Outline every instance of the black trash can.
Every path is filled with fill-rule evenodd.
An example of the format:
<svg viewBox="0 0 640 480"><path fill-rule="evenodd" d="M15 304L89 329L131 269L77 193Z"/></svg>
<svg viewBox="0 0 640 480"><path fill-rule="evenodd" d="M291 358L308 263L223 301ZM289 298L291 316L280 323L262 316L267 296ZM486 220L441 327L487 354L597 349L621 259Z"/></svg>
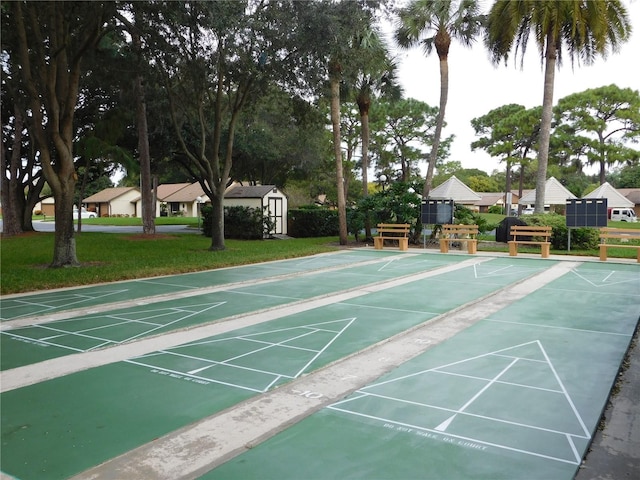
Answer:
<svg viewBox="0 0 640 480"><path fill-rule="evenodd" d="M515 217L507 217L502 221L500 222L496 228L496 241L506 243L512 239L512 237L509 233L512 225L527 225L527 223L519 218Z"/></svg>

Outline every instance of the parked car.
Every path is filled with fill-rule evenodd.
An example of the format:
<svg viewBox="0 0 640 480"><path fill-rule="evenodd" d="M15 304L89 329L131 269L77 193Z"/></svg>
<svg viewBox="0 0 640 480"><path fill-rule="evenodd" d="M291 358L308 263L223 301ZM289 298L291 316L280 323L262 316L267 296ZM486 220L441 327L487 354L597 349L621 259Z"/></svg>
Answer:
<svg viewBox="0 0 640 480"><path fill-rule="evenodd" d="M90 211L89 211L84 207L81 208L80 214L82 219L91 218L96 218L97 216L96 212ZM78 212L77 207L74 207L73 212L73 217L76 218L78 217Z"/></svg>
<svg viewBox="0 0 640 480"><path fill-rule="evenodd" d="M522 210L522 215L530 215L534 214L535 208L531 207L527 207Z"/></svg>

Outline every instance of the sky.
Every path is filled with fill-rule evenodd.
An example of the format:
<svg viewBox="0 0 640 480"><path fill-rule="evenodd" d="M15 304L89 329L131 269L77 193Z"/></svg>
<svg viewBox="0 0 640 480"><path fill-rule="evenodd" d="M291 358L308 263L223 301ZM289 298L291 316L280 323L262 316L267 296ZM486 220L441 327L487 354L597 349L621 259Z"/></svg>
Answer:
<svg viewBox="0 0 640 480"><path fill-rule="evenodd" d="M449 56L449 93L445 116L446 126L443 131L443 139L454 133L455 137L448 161L460 161L464 168L477 168L490 173L495 169L503 169L504 165L481 150L471 151L470 143L478 139L470 123L472 119L486 114L491 110L510 103L520 104L528 108L542 105L544 72L536 44L530 40L522 69L520 59L513 56L505 67L504 62L497 66L492 65L487 51L480 39L470 49L455 40L451 44ZM599 56L591 66L573 65L566 56L560 69L556 68L554 92L554 106L560 98L592 88L615 84L619 87L640 90L640 0L625 0L633 30L629 41L623 44L618 53L608 55L606 60ZM440 86L438 57L435 52L426 57L420 48L396 52L399 69L399 78L404 90L404 98L413 98L435 106L439 105ZM487 9L493 2L485 0L483 4Z"/></svg>

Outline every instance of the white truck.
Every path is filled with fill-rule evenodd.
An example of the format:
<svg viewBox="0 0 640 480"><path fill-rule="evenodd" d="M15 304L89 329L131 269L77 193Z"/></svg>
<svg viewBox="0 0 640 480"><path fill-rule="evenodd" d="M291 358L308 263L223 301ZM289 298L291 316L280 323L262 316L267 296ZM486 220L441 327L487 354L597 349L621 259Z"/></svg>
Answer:
<svg viewBox="0 0 640 480"><path fill-rule="evenodd" d="M612 221L617 221L630 222L634 223L637 222L637 217L635 211L631 208L608 208L608 219Z"/></svg>

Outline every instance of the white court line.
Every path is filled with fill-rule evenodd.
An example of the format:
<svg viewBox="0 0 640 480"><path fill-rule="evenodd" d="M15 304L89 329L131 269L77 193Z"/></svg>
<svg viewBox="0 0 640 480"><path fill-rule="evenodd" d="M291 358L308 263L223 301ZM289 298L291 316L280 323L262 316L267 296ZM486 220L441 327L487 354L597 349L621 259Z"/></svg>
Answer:
<svg viewBox="0 0 640 480"><path fill-rule="evenodd" d="M630 275L632 278L619 280L612 282L608 282L608 280L616 271L613 271L602 280L602 284L597 284L592 281L583 275L579 273L575 270L571 270L574 274L586 282L597 288L606 287L632 282L638 282L640 276L635 276ZM607 282L606 284L603 283Z"/></svg>
<svg viewBox="0 0 640 480"><path fill-rule="evenodd" d="M509 324L518 325L523 325L537 327L547 329L553 329L573 331L579 332L610 335L616 336L631 337L632 334L619 333L615 332L609 332L605 331L584 329L569 327L556 326L539 324L523 322L517 322L487 318L482 320L484 321Z"/></svg>
<svg viewBox="0 0 640 480"><path fill-rule="evenodd" d="M434 433L461 440L515 452L555 461L566 463L573 465L578 465L581 463L566 459L529 451L495 443L455 434L447 433L443 433L438 431L407 423L361 413L357 412L353 412L333 407L328 407L328 408L350 414L383 422L390 423L422 431Z"/></svg>
<svg viewBox="0 0 640 480"><path fill-rule="evenodd" d="M292 345L288 345L283 343L279 345L283 348L294 350L298 350L308 352L316 352L318 351L313 349ZM244 337L237 337L240 339L249 342L257 343L262 344L270 344L270 342ZM298 338L316 333L321 330L316 331L312 331L300 336ZM290 341L289 339L285 341Z"/></svg>
<svg viewBox="0 0 640 480"><path fill-rule="evenodd" d="M521 388L544 391L551 393L563 393L562 391L549 388L540 387L524 384L514 382L510 382L499 380L495 382L503 385L513 386ZM435 370L432 372L447 375L455 376L477 380L484 381L489 381L489 378L481 377L470 375L443 371ZM529 359L519 359L524 361Z"/></svg>
<svg viewBox="0 0 640 480"><path fill-rule="evenodd" d="M569 403L584 432L585 436L590 437L589 431L583 421L581 416L571 398L557 372L540 341L538 340L537 342L553 373L564 394L565 397ZM577 458L578 463L581 458Z"/></svg>
<svg viewBox="0 0 640 480"><path fill-rule="evenodd" d="M171 351L161 351L161 353L171 356L175 356L192 360L205 362L212 364L205 367L208 368L214 366L223 366L256 373L292 379L295 377L278 372L274 372L241 365L237 365L229 363L224 363L228 361L228 360L219 361L196 357ZM153 366L155 369L168 371L188 376L195 376L192 372L197 373L204 369L196 369L186 372L171 369L161 366ZM215 380L209 377L197 377L204 379ZM234 386L230 382L225 385ZM264 390L254 390L262 392ZM139 357L143 359L148 357ZM239 386L239 388L245 388L240 386Z"/></svg>
<svg viewBox="0 0 640 480"><path fill-rule="evenodd" d="M325 344L324 348L323 348L305 365L298 372L295 376L296 379L328 348L346 329L350 327L352 323L357 319L355 317L337 333L334 336L329 342Z"/></svg>
<svg viewBox="0 0 640 480"><path fill-rule="evenodd" d="M208 344L222 342L235 339L245 339L251 337L256 337L295 330L302 329L312 329L325 332L337 334L340 330L334 330L317 328L320 325L326 325L348 321L348 319L341 319L337 320L332 320L324 322L300 325L291 327L285 327L271 330L232 336L230 337L207 339L200 341L192 342L172 347L175 349Z"/></svg>
<svg viewBox="0 0 640 480"><path fill-rule="evenodd" d="M134 364L139 366L146 367L152 369L161 370L176 374L182 376L186 376L208 382L213 383L224 385L254 392L259 393L263 393L263 391L248 387L239 385L237 385L222 381L194 375L189 375L179 371L175 371L168 369L151 365L146 364L132 360L125 360L126 363Z"/></svg>
<svg viewBox="0 0 640 480"><path fill-rule="evenodd" d="M32 342L44 344L50 346L58 347L76 352L85 352L85 350L80 349L71 347L66 345L61 345L51 342L40 340L34 339L29 337L25 337L21 335L15 334L11 332L2 332L5 334L15 338L23 340L28 342Z"/></svg>

